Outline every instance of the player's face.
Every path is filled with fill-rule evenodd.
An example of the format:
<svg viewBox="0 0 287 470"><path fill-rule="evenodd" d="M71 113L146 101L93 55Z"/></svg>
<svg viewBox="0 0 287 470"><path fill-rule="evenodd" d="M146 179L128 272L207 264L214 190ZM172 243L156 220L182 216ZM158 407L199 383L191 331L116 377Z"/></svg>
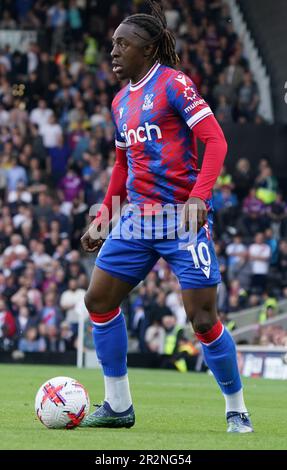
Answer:
<svg viewBox="0 0 287 470"><path fill-rule="evenodd" d="M146 38L146 42L148 42L149 38L146 32L141 29L140 30L141 39L137 34L138 29L136 26L127 24L121 24L116 30L113 36L113 48L111 52L112 59L113 71L119 80L129 79L133 82L136 82L142 77L140 76L148 62L147 58L149 47L145 47L145 41L141 37Z"/></svg>

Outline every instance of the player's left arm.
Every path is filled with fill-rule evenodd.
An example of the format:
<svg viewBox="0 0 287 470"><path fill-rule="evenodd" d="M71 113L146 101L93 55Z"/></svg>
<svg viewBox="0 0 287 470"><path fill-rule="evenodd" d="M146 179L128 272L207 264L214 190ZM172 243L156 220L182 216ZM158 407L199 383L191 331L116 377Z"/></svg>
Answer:
<svg viewBox="0 0 287 470"><path fill-rule="evenodd" d="M211 197L212 190L217 179L221 171L227 151L227 144L222 129L213 115L209 115L193 127L192 131L197 138L205 144L205 151L204 153L202 167L195 184L190 193L188 201L186 202L184 220L185 224L189 219L189 205L193 204L197 206L197 220L198 228L203 226L207 219L207 209L205 203L205 201Z"/></svg>
<svg viewBox="0 0 287 470"><path fill-rule="evenodd" d="M188 230L189 213L191 204L196 205L197 209L197 222L198 228L203 226L207 218L207 209L204 201L210 198L213 187L220 173L227 151L227 146L225 138L221 128L216 120L210 107L200 95L195 85L190 78L181 72L170 77L167 83L166 89L168 101L171 106L182 118L190 129L194 136L200 139L205 145L205 150L202 167L195 184L190 193L188 201L186 202L183 214L183 222Z"/></svg>

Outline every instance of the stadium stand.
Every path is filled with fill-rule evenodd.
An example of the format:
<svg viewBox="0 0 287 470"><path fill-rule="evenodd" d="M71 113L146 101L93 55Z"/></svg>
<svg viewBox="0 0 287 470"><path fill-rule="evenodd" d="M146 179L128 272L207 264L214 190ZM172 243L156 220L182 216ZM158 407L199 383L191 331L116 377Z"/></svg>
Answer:
<svg viewBox="0 0 287 470"><path fill-rule="evenodd" d="M247 0L239 0L238 3L243 13L248 25L251 29L257 45L260 49L268 68L272 81L272 88L277 120L287 123L287 111L286 102L283 98L287 74L286 53L285 43L283 39L285 35L285 26L287 19L287 6L285 0L278 0L276 3L276 8L271 8L269 0L255 0L251 2Z"/></svg>
<svg viewBox="0 0 287 470"><path fill-rule="evenodd" d="M95 2L82 0L10 2L3 0L0 7L0 33L5 30L7 42L0 51L0 349L7 351L17 349L24 351L71 351L77 347L77 317L93 264L93 257L87 257L79 250L81 234L89 221L89 206L103 200L114 161L114 131L110 110L112 98L119 88L111 69L109 55L112 31L128 13L144 10L140 1L127 1L122 9L116 1ZM218 305L221 316L228 324L246 308L263 306L268 296L280 300L287 299L287 206L283 190L272 168L272 159L261 158L258 168L251 165L247 158L240 158L230 174L225 168L218 180L214 194L216 248L220 263L223 281L219 288ZM211 105L220 124L261 124L264 118L257 113L260 96L239 38L233 29L227 5L222 0L165 1L168 25L176 34L181 67L193 80L203 96ZM143 283L137 287L123 305L128 322L130 337L136 339L136 349L145 352L161 346L149 343L154 331L164 334L164 317L173 316L178 326L185 327L185 316L177 282L166 264L161 259ZM14 30L22 31L24 37L37 37L23 48L12 42ZM261 263L255 260L257 251L266 253Z"/></svg>

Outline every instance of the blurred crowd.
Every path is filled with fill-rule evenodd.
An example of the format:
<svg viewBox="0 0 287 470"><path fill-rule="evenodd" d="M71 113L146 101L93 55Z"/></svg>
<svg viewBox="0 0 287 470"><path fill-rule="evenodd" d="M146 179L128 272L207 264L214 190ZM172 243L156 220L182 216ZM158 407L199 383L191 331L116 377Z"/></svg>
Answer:
<svg viewBox="0 0 287 470"><path fill-rule="evenodd" d="M9 350L17 347L23 351L72 351L77 345L77 323L93 262L79 250L81 234L90 220L88 214L91 205L103 201L115 159L113 125L110 110L111 101L120 87L112 73L109 54L113 32L125 15L145 10L144 3L139 0L121 2L86 0L52 1L38 0L2 0L0 7L0 30L34 30L37 34L37 41L29 43L26 50L1 42L0 62L0 348ZM240 159L232 176L224 168L215 188L214 203L216 221L215 240L223 281L219 288L218 307L224 321L228 321L227 314L250 306L263 304L266 297L287 298L287 208L269 162L262 158L258 169L251 169L247 160ZM219 122L263 122L258 114L259 92L243 52L242 43L234 31L227 5L222 0L179 0L164 2L168 26L176 35L181 67L193 80L203 97L210 103ZM194 349L184 332L186 321L177 281L164 261L160 260L149 275L124 304L130 335L135 338L140 351L165 352L171 332L175 333L177 347Z"/></svg>

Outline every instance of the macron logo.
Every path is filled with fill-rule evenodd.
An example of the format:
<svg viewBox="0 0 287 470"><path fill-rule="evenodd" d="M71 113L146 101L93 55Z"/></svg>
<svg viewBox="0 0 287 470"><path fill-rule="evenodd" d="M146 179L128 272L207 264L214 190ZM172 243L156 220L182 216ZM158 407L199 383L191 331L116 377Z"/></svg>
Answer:
<svg viewBox="0 0 287 470"><path fill-rule="evenodd" d="M156 125L152 125L145 121L144 126L140 126L136 129L128 129L126 122L123 126L123 132L121 132L121 136L126 140L127 146L130 146L137 143L143 143L147 141L151 141L156 138L160 140L162 137L162 133L160 127Z"/></svg>
<svg viewBox="0 0 287 470"><path fill-rule="evenodd" d="M177 81L186 87L187 87L187 84L185 76L183 74L179 74L175 80Z"/></svg>

